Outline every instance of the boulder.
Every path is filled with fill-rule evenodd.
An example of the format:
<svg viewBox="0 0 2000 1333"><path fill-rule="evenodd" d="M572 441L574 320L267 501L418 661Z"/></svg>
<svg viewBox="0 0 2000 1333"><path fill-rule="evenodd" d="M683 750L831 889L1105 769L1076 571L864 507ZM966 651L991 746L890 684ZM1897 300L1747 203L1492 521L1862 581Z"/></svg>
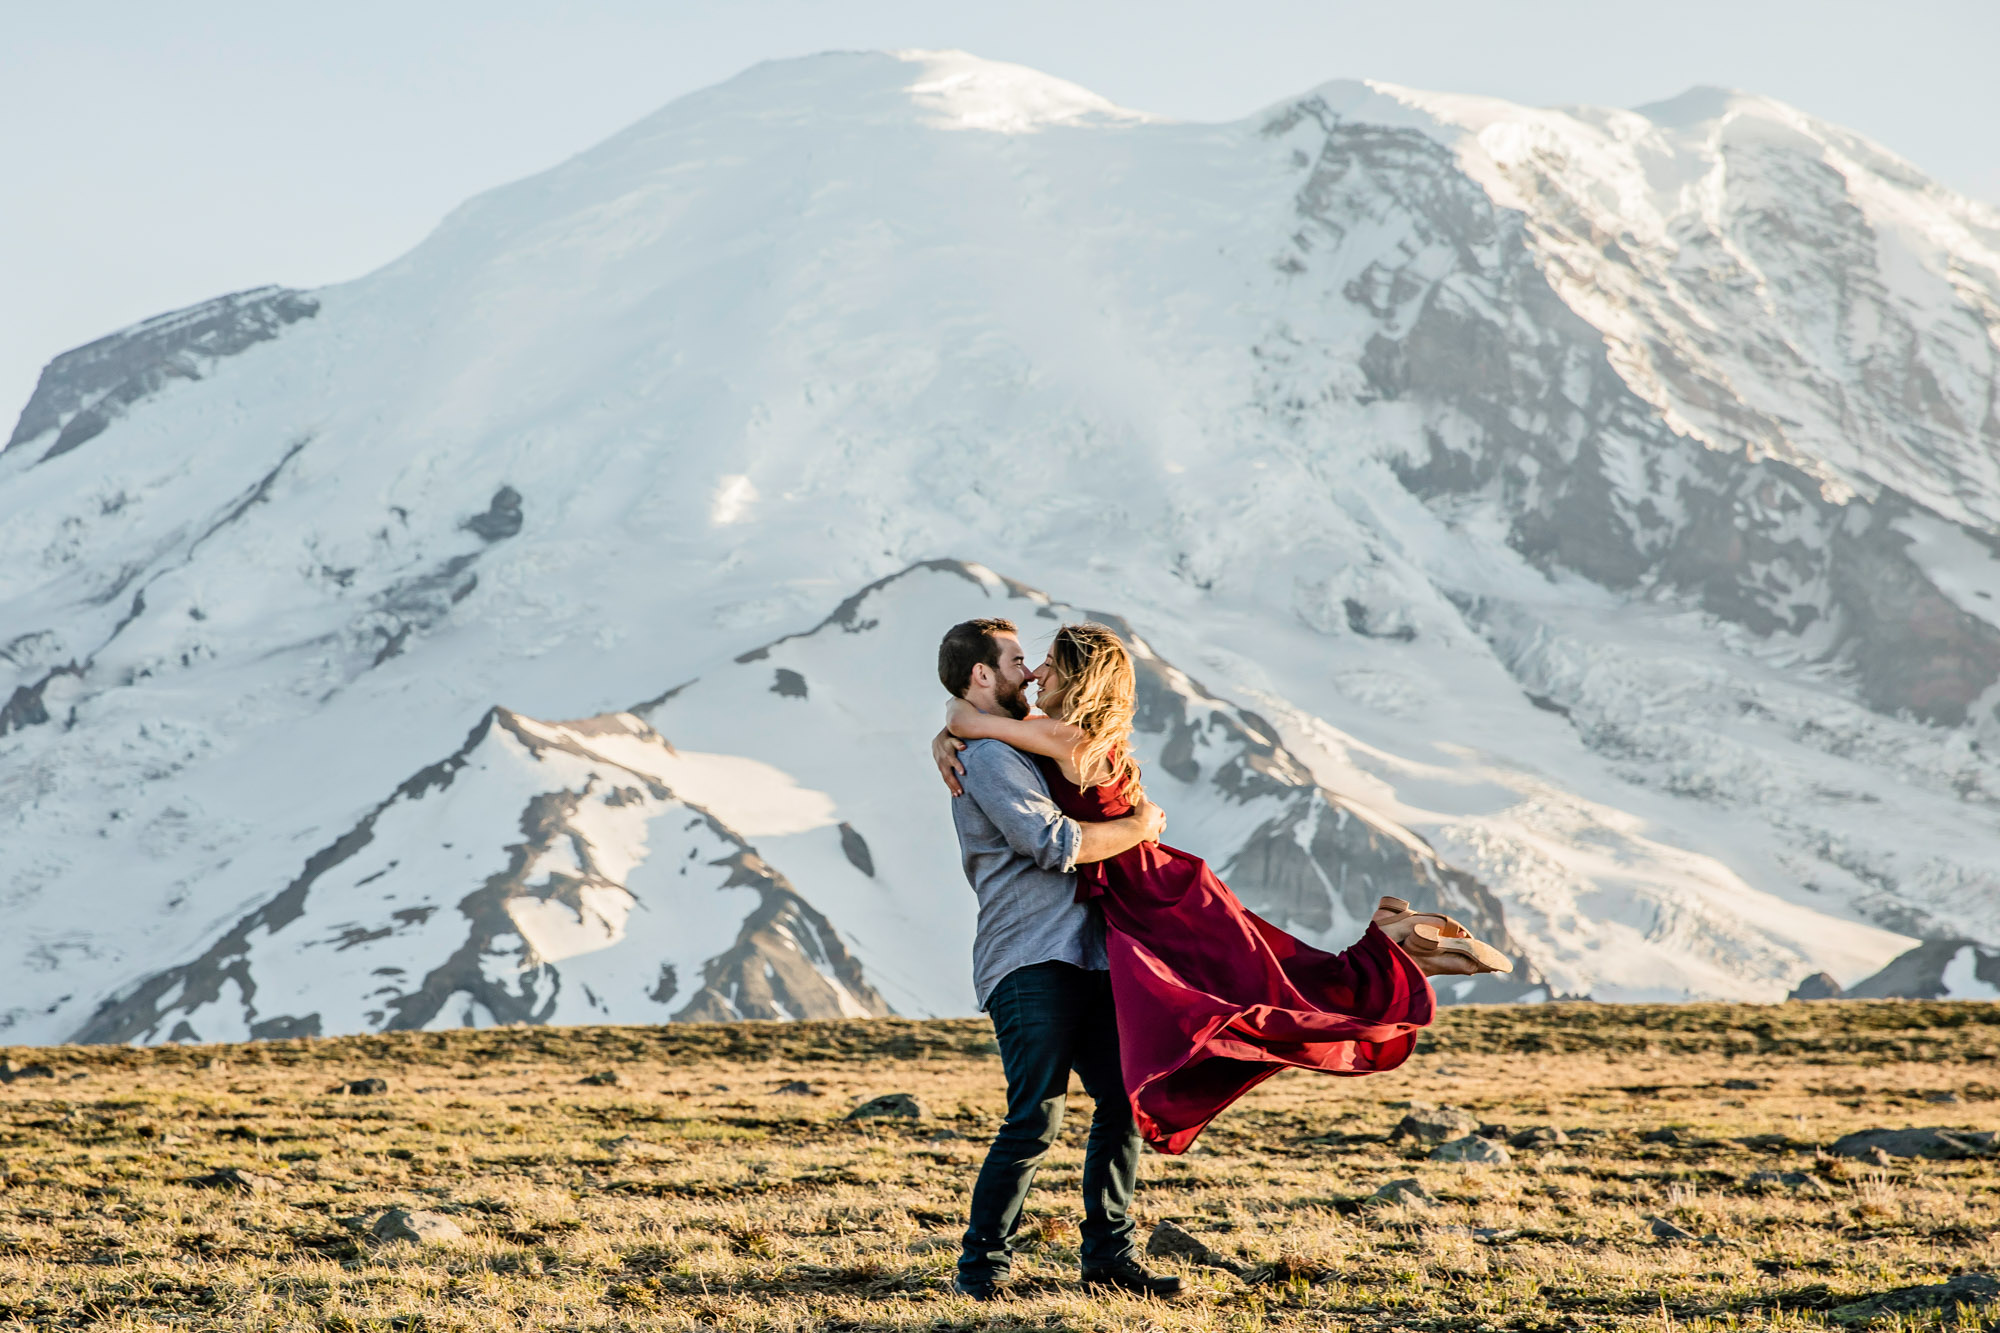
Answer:
<svg viewBox="0 0 2000 1333"><path fill-rule="evenodd" d="M387 1092L389 1086L386 1080L379 1077L369 1077L337 1085L328 1092L340 1095L379 1095Z"/></svg>
<svg viewBox="0 0 2000 1333"><path fill-rule="evenodd" d="M1540 1126L1518 1132L1507 1139L1508 1147L1515 1149L1545 1149L1565 1145L1571 1140L1561 1129L1550 1126Z"/></svg>
<svg viewBox="0 0 2000 1333"><path fill-rule="evenodd" d="M1390 1181L1379 1187L1370 1198L1372 1202L1378 1202L1422 1208L1428 1208L1436 1204L1437 1200L1414 1177Z"/></svg>
<svg viewBox="0 0 2000 1333"><path fill-rule="evenodd" d="M913 1095L899 1092L878 1096L863 1103L850 1112L846 1118L851 1121L878 1118L921 1120L928 1114L922 1103Z"/></svg>
<svg viewBox="0 0 2000 1333"><path fill-rule="evenodd" d="M1919 1316L1934 1309L1951 1313L1960 1307L1971 1307L1985 1316L2000 1299L2000 1280L1986 1273L1960 1274L1941 1284L1909 1286L1890 1290L1832 1309L1827 1316L1831 1321L1842 1324L1864 1324L1894 1316ZM1976 1322L1990 1324L1990 1318L1984 1316Z"/></svg>
<svg viewBox="0 0 2000 1333"><path fill-rule="evenodd" d="M1642 1133L1639 1137L1640 1143L1657 1144L1676 1146L1683 1142L1682 1137L1678 1131L1672 1128L1662 1128Z"/></svg>
<svg viewBox="0 0 2000 1333"><path fill-rule="evenodd" d="M277 1182L272 1178L234 1167L226 1167L203 1176L192 1178L188 1183L196 1188L218 1189L251 1194L259 1194L276 1187Z"/></svg>
<svg viewBox="0 0 2000 1333"><path fill-rule="evenodd" d="M1409 1137L1423 1144L1435 1144L1477 1133L1480 1123L1476 1116L1460 1108L1449 1106L1413 1110L1401 1119L1390 1136L1391 1142Z"/></svg>
<svg viewBox="0 0 2000 1333"><path fill-rule="evenodd" d="M1469 1135L1443 1143L1434 1148L1429 1155L1432 1160L1463 1163L1508 1164L1511 1160L1508 1150L1500 1144L1475 1134Z"/></svg>
<svg viewBox="0 0 2000 1333"><path fill-rule="evenodd" d="M1173 1221L1167 1220L1155 1225L1145 1250L1148 1257L1179 1259L1197 1266L1213 1268L1241 1277L1247 1271L1245 1266L1218 1253Z"/></svg>
<svg viewBox="0 0 2000 1333"><path fill-rule="evenodd" d="M465 1233L449 1218L439 1213L392 1208L373 1221L368 1230L374 1238L385 1243L402 1242L429 1244L462 1239Z"/></svg>
<svg viewBox="0 0 2000 1333"><path fill-rule="evenodd" d="M1872 1129L1849 1134L1836 1141L1829 1150L1835 1155L1873 1160L1877 1151L1891 1158L1921 1158L1933 1160L1952 1160L1991 1156L1996 1146L1994 1133L1933 1127L1899 1129Z"/></svg>
<svg viewBox="0 0 2000 1333"><path fill-rule="evenodd" d="M1787 999L1794 1001L1814 1001L1842 998L1844 990L1840 983L1828 973L1822 971L1806 977L1789 993Z"/></svg>

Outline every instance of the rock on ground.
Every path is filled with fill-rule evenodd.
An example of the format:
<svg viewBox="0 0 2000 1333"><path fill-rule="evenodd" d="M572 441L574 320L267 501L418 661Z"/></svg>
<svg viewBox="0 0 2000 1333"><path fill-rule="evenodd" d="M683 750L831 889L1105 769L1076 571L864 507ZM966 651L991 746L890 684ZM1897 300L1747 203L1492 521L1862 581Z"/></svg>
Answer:
<svg viewBox="0 0 2000 1333"><path fill-rule="evenodd" d="M464 1238L464 1233L449 1217L433 1212L397 1209L389 1209L372 1223L369 1231L378 1241L389 1242L405 1241L422 1244L436 1243Z"/></svg>
<svg viewBox="0 0 2000 1333"><path fill-rule="evenodd" d="M1902 1129L1871 1129L1849 1134L1836 1141L1829 1151L1838 1156L1873 1159L1877 1151L1890 1157L1950 1160L1988 1156L1996 1150L1994 1133L1936 1127L1919 1127Z"/></svg>
<svg viewBox="0 0 2000 1333"><path fill-rule="evenodd" d="M899 1118L917 1120L924 1119L927 1113L923 1105L915 1096L905 1093L892 1093L877 1097L863 1103L850 1112L846 1118L851 1121L874 1118Z"/></svg>
<svg viewBox="0 0 2000 1333"><path fill-rule="evenodd" d="M1540 1126L1521 1131L1511 1136L1507 1141L1509 1147L1515 1149L1540 1149L1561 1146L1569 1142L1569 1136L1560 1129L1552 1126Z"/></svg>
<svg viewBox="0 0 2000 1333"><path fill-rule="evenodd" d="M1508 1150L1500 1144L1474 1134L1443 1143L1434 1148L1430 1154L1431 1160L1465 1163L1507 1164L1512 1160Z"/></svg>
<svg viewBox="0 0 2000 1333"><path fill-rule="evenodd" d="M388 1081L379 1077L370 1077L344 1083L331 1088L328 1092L344 1095L376 1095L388 1092Z"/></svg>
<svg viewBox="0 0 2000 1333"><path fill-rule="evenodd" d="M1463 1109L1451 1106L1415 1109L1403 1117L1391 1135L1391 1141L1412 1137L1421 1143L1432 1144L1475 1134L1480 1124L1478 1118Z"/></svg>
<svg viewBox="0 0 2000 1333"><path fill-rule="evenodd" d="M1429 1208L1438 1201L1414 1177L1389 1181L1378 1188L1371 1197L1371 1200L1416 1207Z"/></svg>
<svg viewBox="0 0 2000 1333"><path fill-rule="evenodd" d="M253 1194L261 1193L275 1187L277 1182L269 1177L237 1168L229 1167L193 1179L188 1182L197 1188L220 1189Z"/></svg>

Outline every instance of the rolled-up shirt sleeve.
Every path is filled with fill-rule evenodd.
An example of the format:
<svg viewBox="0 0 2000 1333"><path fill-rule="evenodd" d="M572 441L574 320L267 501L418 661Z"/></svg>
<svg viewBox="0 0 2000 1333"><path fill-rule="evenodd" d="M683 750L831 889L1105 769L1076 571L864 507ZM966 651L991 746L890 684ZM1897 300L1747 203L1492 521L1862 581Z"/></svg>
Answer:
<svg viewBox="0 0 2000 1333"><path fill-rule="evenodd" d="M1072 873L1081 847L1081 826L1063 814L1050 797L1031 759L1001 742L976 743L960 754L965 771L960 783L968 798L973 799L1014 850L1047 872Z"/></svg>

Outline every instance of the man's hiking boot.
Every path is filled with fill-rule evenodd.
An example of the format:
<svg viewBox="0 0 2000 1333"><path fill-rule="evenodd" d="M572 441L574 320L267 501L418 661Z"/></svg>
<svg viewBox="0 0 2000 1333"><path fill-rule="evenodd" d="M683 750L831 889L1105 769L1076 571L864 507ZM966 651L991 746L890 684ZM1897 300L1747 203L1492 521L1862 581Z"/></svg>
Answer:
<svg viewBox="0 0 2000 1333"><path fill-rule="evenodd" d="M952 1288L955 1293L983 1303L1001 1299L1002 1291L998 1283L988 1280L970 1279L962 1274L955 1274Z"/></svg>
<svg viewBox="0 0 2000 1333"><path fill-rule="evenodd" d="M1181 1295L1184 1283L1179 1276L1151 1274L1135 1259L1127 1258L1100 1268L1085 1268L1081 1274L1081 1283L1087 1288L1113 1288L1136 1294L1168 1299Z"/></svg>

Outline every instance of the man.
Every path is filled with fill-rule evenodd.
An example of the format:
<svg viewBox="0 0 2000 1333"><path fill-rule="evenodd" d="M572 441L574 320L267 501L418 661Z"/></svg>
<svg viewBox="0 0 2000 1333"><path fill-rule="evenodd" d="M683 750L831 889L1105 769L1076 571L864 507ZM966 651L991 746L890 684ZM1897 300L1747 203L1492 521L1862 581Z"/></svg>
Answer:
<svg viewBox="0 0 2000 1333"><path fill-rule="evenodd" d="M1059 1133L1072 1069L1096 1103L1083 1167L1082 1281L1088 1286L1107 1286L1159 1297L1179 1294L1180 1278L1151 1275L1137 1260L1130 1210L1141 1146L1123 1085L1101 919L1094 905L1076 903L1074 866L1107 859L1161 834L1165 816L1148 801L1122 820L1082 824L1060 813L1032 760L999 741L980 740L938 758L954 794L953 815L965 872L979 902L973 957L975 992L994 1025L1007 1082L1008 1110L976 1180L954 1289L981 1301L994 1299L1012 1264L1012 1238L1034 1175ZM957 624L945 635L938 654L943 687L982 711L1020 718L1030 712L1024 690L1031 678L1014 623L989 617Z"/></svg>

